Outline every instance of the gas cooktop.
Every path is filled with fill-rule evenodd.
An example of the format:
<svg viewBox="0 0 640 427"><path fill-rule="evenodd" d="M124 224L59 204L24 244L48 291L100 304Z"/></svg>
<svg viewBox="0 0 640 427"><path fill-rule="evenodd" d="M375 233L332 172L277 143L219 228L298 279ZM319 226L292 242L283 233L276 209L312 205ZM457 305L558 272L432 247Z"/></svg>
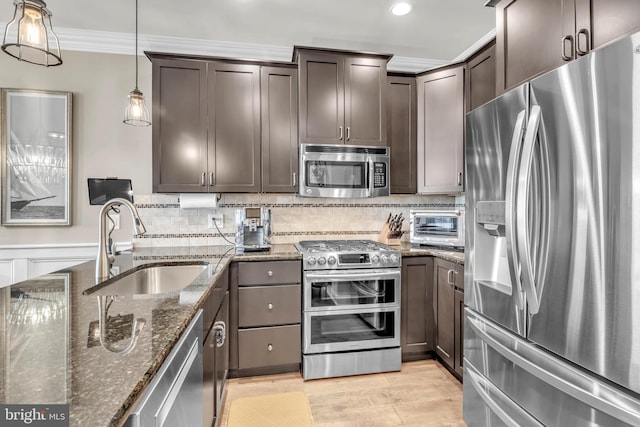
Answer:
<svg viewBox="0 0 640 427"><path fill-rule="evenodd" d="M303 268L307 270L330 269L365 268L399 268L401 261L400 251L378 242L367 240L307 240L294 244L303 256Z"/></svg>

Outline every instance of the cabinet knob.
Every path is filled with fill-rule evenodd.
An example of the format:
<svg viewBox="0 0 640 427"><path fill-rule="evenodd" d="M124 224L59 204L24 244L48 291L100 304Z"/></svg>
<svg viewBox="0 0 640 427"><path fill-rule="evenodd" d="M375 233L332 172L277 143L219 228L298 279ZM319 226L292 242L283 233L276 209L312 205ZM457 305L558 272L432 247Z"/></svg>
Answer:
<svg viewBox="0 0 640 427"><path fill-rule="evenodd" d="M272 277L273 275L273 271L269 270L267 273L268 278L269 277Z"/></svg>
<svg viewBox="0 0 640 427"><path fill-rule="evenodd" d="M267 308L269 309L267 310L271 310L273 309L273 305L272 303L268 303Z"/></svg>
<svg viewBox="0 0 640 427"><path fill-rule="evenodd" d="M268 351L272 351L273 349L273 348L272 344L268 344L267 349Z"/></svg>

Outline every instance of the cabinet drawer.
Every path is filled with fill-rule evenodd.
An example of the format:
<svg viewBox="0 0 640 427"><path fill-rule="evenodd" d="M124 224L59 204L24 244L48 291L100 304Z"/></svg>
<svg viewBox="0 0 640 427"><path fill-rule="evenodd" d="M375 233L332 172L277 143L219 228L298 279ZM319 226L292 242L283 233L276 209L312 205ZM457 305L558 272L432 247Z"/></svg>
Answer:
<svg viewBox="0 0 640 427"><path fill-rule="evenodd" d="M301 363L301 334L300 325L292 325L290 326L255 328L242 330L238 330L239 361L239 368L241 369Z"/></svg>
<svg viewBox="0 0 640 427"><path fill-rule="evenodd" d="M247 287L239 289L239 327L245 327L279 325L297 323L301 323L301 289L300 285L285 285L283 286L277 286Z"/></svg>
<svg viewBox="0 0 640 427"><path fill-rule="evenodd" d="M263 285L274 284L297 283L301 283L301 268L300 261L280 261L258 262L239 262L238 283L240 286Z"/></svg>

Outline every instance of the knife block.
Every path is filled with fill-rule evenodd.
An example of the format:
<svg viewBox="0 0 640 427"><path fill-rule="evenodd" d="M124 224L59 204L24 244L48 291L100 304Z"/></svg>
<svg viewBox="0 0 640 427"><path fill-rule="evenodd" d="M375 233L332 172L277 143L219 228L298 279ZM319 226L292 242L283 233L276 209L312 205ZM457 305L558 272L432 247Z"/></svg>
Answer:
<svg viewBox="0 0 640 427"><path fill-rule="evenodd" d="M401 242L402 232L396 236L390 236L391 232L388 223L385 223L378 237L377 241L384 244L392 246L400 246Z"/></svg>

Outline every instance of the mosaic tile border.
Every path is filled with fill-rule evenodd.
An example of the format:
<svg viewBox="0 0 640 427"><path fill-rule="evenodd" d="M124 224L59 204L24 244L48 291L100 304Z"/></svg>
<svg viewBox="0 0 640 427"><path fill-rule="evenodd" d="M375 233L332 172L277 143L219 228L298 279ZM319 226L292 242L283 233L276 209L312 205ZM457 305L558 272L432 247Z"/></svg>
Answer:
<svg viewBox="0 0 640 427"><path fill-rule="evenodd" d="M399 203L347 203L343 204L339 203L223 203L218 204L217 207L211 209L226 208L248 208L256 207L279 208L395 208L399 207L408 208L427 208L442 209L458 207L459 208L464 208L465 204L455 203ZM158 208L162 209L175 208L180 208L180 204L148 204L135 204L136 208L141 209L153 209Z"/></svg>
<svg viewBox="0 0 640 427"><path fill-rule="evenodd" d="M378 234L381 230L377 230L373 231L315 231L293 232L273 232L272 237L294 236L305 236L310 235L317 236L340 235L365 235ZM223 233L222 236L218 233L187 233L183 234L175 233L169 233L167 234L144 234L135 236L136 239L147 239L170 238L197 238L220 237L235 238L235 233Z"/></svg>

